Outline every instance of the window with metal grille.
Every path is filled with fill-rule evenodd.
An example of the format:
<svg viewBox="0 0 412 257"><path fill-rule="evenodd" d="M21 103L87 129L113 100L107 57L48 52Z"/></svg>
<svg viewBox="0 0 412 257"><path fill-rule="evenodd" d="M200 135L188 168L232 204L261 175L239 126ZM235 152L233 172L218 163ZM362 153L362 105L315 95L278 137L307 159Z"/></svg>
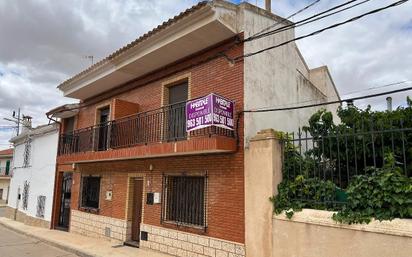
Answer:
<svg viewBox="0 0 412 257"><path fill-rule="evenodd" d="M179 225L190 225L199 226L205 228L206 226L206 206L207 184L207 176L164 176L163 187L163 201L162 221L173 222Z"/></svg>
<svg viewBox="0 0 412 257"><path fill-rule="evenodd" d="M25 143L24 155L23 160L23 167L25 168L30 166L30 162L31 146L31 140L32 139L28 138Z"/></svg>
<svg viewBox="0 0 412 257"><path fill-rule="evenodd" d="M24 183L22 199L23 210L27 210L28 206L28 202L29 194L30 183L26 181Z"/></svg>
<svg viewBox="0 0 412 257"><path fill-rule="evenodd" d="M37 209L36 216L42 218L44 218L45 207L46 197L47 196L38 196L37 201Z"/></svg>
<svg viewBox="0 0 412 257"><path fill-rule="evenodd" d="M83 177L82 178L82 190L81 207L85 208L89 208L98 209L99 207L100 185L100 183L101 177L85 176Z"/></svg>

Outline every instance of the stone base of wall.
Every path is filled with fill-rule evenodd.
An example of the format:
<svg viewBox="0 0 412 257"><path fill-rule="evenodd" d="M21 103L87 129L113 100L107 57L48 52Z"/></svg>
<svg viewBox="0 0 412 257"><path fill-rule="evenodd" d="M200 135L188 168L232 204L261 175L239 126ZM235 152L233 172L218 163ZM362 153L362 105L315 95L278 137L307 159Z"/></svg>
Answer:
<svg viewBox="0 0 412 257"><path fill-rule="evenodd" d="M127 240L131 233L131 226L130 222L123 220L113 218L100 215L92 214L75 210L71 210L70 228L70 232L96 238L101 238L123 242Z"/></svg>
<svg viewBox="0 0 412 257"><path fill-rule="evenodd" d="M30 216L24 213L19 210L17 210L8 206L5 208L5 212L4 216L7 218L15 220L23 223L27 225L33 226L46 228L50 228L50 222L42 219Z"/></svg>
<svg viewBox="0 0 412 257"><path fill-rule="evenodd" d="M200 257L204 256L219 257L245 257L245 248L243 244L227 241L215 238L188 233L145 224L141 224L141 231L144 231L148 233L148 241L140 240L140 247L144 248L148 248L176 256L180 256L189 257L193 256Z"/></svg>

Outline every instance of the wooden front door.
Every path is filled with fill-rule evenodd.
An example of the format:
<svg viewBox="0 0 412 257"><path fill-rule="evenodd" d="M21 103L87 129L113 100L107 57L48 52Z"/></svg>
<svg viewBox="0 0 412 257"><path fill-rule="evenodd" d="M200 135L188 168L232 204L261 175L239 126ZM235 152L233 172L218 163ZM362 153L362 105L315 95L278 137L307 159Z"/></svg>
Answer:
<svg viewBox="0 0 412 257"><path fill-rule="evenodd" d="M140 225L142 218L142 212L143 190L143 179L139 178L134 180L133 190L134 194L133 197L133 201L132 228L132 240L135 241L139 241L140 237Z"/></svg>

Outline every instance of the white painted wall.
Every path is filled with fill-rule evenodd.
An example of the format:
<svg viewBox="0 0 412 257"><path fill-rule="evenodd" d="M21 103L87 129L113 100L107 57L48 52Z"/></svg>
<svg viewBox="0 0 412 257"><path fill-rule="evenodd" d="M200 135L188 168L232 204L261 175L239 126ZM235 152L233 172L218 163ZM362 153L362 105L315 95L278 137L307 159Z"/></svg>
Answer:
<svg viewBox="0 0 412 257"><path fill-rule="evenodd" d="M311 71L304 61L295 43L290 44L244 59L244 73L245 89L244 93L245 109L250 110L271 107L277 108L329 101L338 99L333 83L327 73L320 70L312 73L312 77L317 79L311 81ZM306 125L310 116L320 108L306 108L308 109L261 113L245 113L245 128L246 146L249 139L262 129L273 128L278 131L291 132L296 132L298 127ZM249 8L245 8L243 16L244 36L246 38L275 23L274 17L253 11ZM281 33L246 43L244 50L245 54L257 51L289 40L294 38L294 30L288 30ZM326 108L335 111L338 105Z"/></svg>
<svg viewBox="0 0 412 257"><path fill-rule="evenodd" d="M51 220L55 172L58 138L58 130L56 129L44 135L34 135L32 138L31 147L30 166L26 168L23 168L24 149L25 149L24 139L19 141L15 146L13 165L13 174L10 185L10 192L8 205L13 208L17 208L21 211L32 217L36 217L37 207L37 200L38 196L42 195L46 196L45 209L45 214L44 218L47 222ZM25 180L30 183L28 206L28 210L23 210L22 205L22 199L18 200L18 193L22 194Z"/></svg>

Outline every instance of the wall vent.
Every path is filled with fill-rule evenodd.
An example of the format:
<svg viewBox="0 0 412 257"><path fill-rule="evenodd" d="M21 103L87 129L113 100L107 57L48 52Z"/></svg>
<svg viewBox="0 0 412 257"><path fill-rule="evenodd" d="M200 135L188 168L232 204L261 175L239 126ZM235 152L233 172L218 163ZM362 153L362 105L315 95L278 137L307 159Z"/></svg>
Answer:
<svg viewBox="0 0 412 257"><path fill-rule="evenodd" d="M105 236L107 237L111 237L111 228L109 227L105 227Z"/></svg>
<svg viewBox="0 0 412 257"><path fill-rule="evenodd" d="M141 231L140 239L143 241L148 241L148 232L144 231Z"/></svg>

